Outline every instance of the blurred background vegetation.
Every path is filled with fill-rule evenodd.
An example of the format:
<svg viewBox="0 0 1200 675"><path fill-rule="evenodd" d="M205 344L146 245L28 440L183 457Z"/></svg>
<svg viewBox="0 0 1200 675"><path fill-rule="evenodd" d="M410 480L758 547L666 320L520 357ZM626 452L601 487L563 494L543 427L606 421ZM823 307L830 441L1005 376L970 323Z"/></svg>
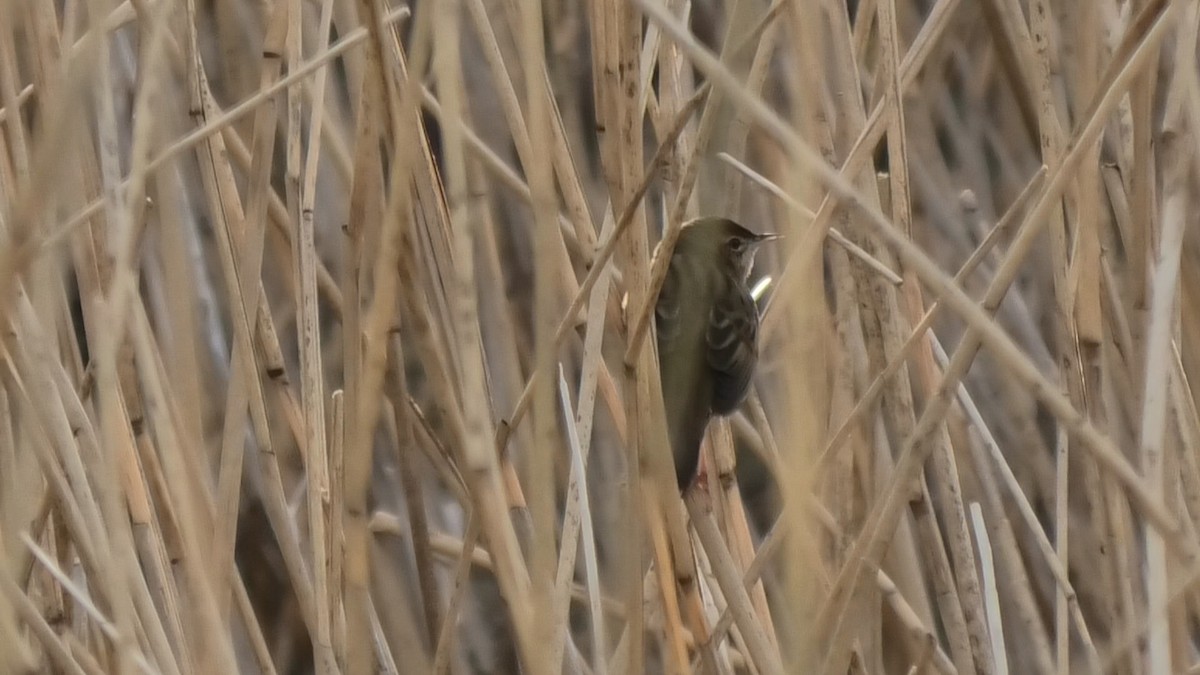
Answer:
<svg viewBox="0 0 1200 675"><path fill-rule="evenodd" d="M1200 673L1200 415L1197 411L1200 98L1197 0L270 0L0 0L0 673L1083 673ZM785 238L759 255L762 360L750 400L708 430L702 479L680 499L667 459L651 314L666 255L684 222L716 214Z"/></svg>

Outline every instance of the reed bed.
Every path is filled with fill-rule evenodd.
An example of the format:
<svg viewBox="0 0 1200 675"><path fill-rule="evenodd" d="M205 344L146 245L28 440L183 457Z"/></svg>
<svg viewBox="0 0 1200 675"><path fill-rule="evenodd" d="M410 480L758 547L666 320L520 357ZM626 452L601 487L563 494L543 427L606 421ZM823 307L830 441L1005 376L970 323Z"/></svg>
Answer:
<svg viewBox="0 0 1200 675"><path fill-rule="evenodd" d="M1200 673L1200 420L1192 382L1200 382L1200 87L1197 0L526 0L29 1L0 3L0 673L786 673ZM681 496L669 467L654 343L653 303L680 226L699 215L721 215L785 237L759 257L762 360L750 398L735 415L709 425L701 481Z"/></svg>

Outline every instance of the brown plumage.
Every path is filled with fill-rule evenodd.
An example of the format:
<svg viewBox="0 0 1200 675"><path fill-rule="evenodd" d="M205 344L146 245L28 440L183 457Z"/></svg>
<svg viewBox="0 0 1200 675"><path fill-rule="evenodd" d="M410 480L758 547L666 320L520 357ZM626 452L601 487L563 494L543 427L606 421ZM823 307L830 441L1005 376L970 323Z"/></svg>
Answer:
<svg viewBox="0 0 1200 675"><path fill-rule="evenodd" d="M757 334L759 322L758 311L747 284L757 245L775 236L755 234L726 218L702 218L682 228L656 306L657 341L667 425L680 489L686 488L694 476L705 429L712 415L727 415L734 411L747 395L758 358Z"/></svg>

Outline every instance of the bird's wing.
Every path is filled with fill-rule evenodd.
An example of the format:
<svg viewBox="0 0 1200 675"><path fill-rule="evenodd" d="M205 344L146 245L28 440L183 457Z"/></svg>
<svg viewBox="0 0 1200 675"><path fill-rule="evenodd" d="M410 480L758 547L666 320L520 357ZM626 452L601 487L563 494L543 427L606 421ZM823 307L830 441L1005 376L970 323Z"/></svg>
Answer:
<svg viewBox="0 0 1200 675"><path fill-rule="evenodd" d="M758 357L757 343L758 319L757 307L748 293L740 290L725 295L712 307L707 334L708 362L714 373L714 385L712 395L712 411L718 414L729 414L738 406L747 394Z"/></svg>

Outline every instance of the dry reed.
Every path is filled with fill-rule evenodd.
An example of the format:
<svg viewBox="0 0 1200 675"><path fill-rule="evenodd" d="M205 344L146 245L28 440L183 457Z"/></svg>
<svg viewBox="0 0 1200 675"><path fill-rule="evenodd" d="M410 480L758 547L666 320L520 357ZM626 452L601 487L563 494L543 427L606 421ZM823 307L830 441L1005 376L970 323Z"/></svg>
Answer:
<svg viewBox="0 0 1200 675"><path fill-rule="evenodd" d="M760 673L1200 673L1200 415L1195 400L1200 337L1200 165L1200 0L693 0L319 0L270 3L38 0L0 4L0 673ZM763 357L753 394L737 414L710 426L701 484L679 495L667 456L651 316L670 250L688 219L717 213L787 237L760 258Z"/></svg>

